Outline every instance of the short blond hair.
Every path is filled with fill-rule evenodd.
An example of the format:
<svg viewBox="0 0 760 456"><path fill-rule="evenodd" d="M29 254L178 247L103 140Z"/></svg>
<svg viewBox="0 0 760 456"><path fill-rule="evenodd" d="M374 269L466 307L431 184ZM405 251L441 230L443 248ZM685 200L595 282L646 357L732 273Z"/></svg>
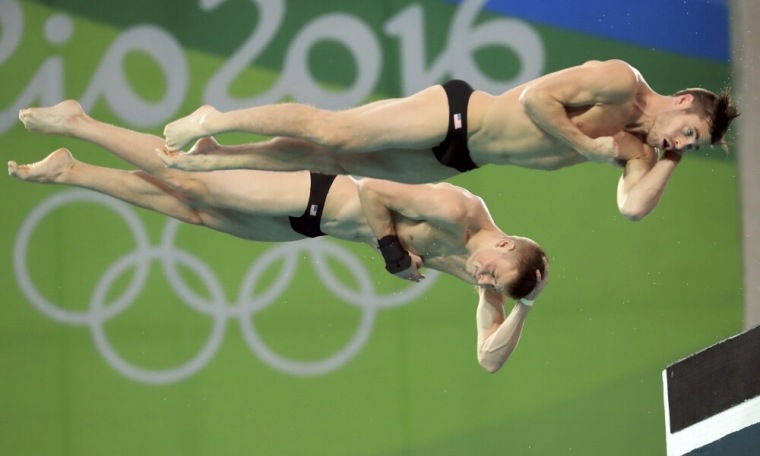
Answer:
<svg viewBox="0 0 760 456"><path fill-rule="evenodd" d="M512 299L519 300L530 294L537 284L536 270L540 271L542 278L546 275L544 259L546 258L546 254L543 248L537 243L531 239L519 236L512 236L515 243L515 248L514 252L517 258L516 264L518 273L516 278L506 285L506 292Z"/></svg>

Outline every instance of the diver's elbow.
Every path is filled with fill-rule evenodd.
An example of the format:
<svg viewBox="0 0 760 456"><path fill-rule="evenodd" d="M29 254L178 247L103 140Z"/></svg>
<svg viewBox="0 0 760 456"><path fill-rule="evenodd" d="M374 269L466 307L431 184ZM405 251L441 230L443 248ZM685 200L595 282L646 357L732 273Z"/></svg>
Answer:
<svg viewBox="0 0 760 456"><path fill-rule="evenodd" d="M646 217L651 211L651 209L642 207L636 207L620 206L619 209L620 213L628 220L634 222L639 221Z"/></svg>
<svg viewBox="0 0 760 456"><path fill-rule="evenodd" d="M501 360L490 357L484 354L478 357L478 361L480 365L486 372L492 374L498 372L504 364L506 360Z"/></svg>

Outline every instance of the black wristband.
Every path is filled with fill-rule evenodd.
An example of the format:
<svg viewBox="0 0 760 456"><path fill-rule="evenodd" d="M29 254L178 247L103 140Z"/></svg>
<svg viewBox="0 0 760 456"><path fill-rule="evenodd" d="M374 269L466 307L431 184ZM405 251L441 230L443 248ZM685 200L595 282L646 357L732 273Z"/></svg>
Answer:
<svg viewBox="0 0 760 456"><path fill-rule="evenodd" d="M412 265L411 257L407 251L402 246L397 235L388 235L378 240L378 246L386 264L385 269L392 274L395 274L408 268Z"/></svg>

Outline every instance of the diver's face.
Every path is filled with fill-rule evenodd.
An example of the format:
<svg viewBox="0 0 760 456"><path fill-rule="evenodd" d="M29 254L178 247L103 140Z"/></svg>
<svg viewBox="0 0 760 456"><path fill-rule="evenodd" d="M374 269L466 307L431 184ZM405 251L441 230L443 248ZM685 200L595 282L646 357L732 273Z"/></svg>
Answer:
<svg viewBox="0 0 760 456"><path fill-rule="evenodd" d="M506 293L507 284L516 278L518 271L511 250L507 250L502 248L495 248L481 251L474 255L468 269L474 280L479 286L493 289L499 292Z"/></svg>
<svg viewBox="0 0 760 456"><path fill-rule="evenodd" d="M651 146L666 150L676 151L682 154L688 151L697 149L710 144L710 130L707 120L694 113L680 109L665 112L658 115L648 136L647 141Z"/></svg>

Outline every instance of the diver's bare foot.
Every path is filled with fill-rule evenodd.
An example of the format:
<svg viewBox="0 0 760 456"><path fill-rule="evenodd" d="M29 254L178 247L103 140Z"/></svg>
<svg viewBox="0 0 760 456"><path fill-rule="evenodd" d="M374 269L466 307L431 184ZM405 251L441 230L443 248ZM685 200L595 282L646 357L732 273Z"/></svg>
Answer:
<svg viewBox="0 0 760 456"><path fill-rule="evenodd" d="M38 132L50 134L60 134L65 135L70 132L71 123L76 119L83 116L84 112L80 104L74 100L66 100L51 107L33 108L27 108L19 111L19 118L23 123L26 129L32 132Z"/></svg>
<svg viewBox="0 0 760 456"><path fill-rule="evenodd" d="M204 136L196 141L192 148L186 153L192 155L213 154L222 153L224 149L215 139L214 137L208 136Z"/></svg>
<svg viewBox="0 0 760 456"><path fill-rule="evenodd" d="M210 116L220 114L218 110L209 105L204 105L189 115L172 122L165 126L164 133L167 149L176 151L180 150L191 142L197 139L215 133L207 131L205 124Z"/></svg>
<svg viewBox="0 0 760 456"><path fill-rule="evenodd" d="M201 137L187 153L179 151L172 150L167 147L157 150L159 157L168 168L177 169L187 171L211 171L216 169L216 161L212 155L222 153L223 147L212 137Z"/></svg>
<svg viewBox="0 0 760 456"><path fill-rule="evenodd" d="M43 160L35 163L30 164L20 165L13 161L8 161L8 174L22 180L43 183L55 182L73 166L76 161L68 149L60 148L50 154Z"/></svg>

